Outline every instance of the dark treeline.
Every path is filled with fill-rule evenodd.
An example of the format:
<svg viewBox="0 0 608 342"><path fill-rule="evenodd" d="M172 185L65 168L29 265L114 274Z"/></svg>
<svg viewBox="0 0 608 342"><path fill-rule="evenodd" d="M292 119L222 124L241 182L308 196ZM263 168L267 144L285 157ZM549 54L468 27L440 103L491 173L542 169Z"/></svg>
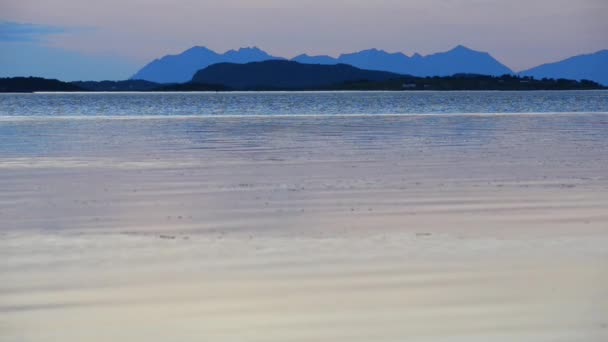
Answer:
<svg viewBox="0 0 608 342"><path fill-rule="evenodd" d="M564 79L538 79L508 75L497 77L478 75L459 74L447 77L414 77L406 76L382 81L358 80L352 80L330 85L310 87L275 87L271 85L255 86L237 89L220 84L208 84L191 82L179 84L160 84L142 80L108 81L65 82L54 79L48 79L36 77L24 77L0 78L0 92L70 92L105 91L109 92L142 91L220 91L247 90L256 91L287 90L377 90L406 91L429 90L441 90L445 91L454 90L580 90L607 89L596 82L585 80L580 81Z"/></svg>
<svg viewBox="0 0 608 342"><path fill-rule="evenodd" d="M158 89L161 85L157 83L144 80L126 80L124 81L81 81L71 82L71 84L75 85L86 91L149 91Z"/></svg>
<svg viewBox="0 0 608 342"><path fill-rule="evenodd" d="M37 77L14 77L12 78L0 78L0 92L23 92L46 91L54 92L71 91L83 91L84 89L76 85L54 79L48 79Z"/></svg>
<svg viewBox="0 0 608 342"><path fill-rule="evenodd" d="M427 77L423 78L411 77L400 78L381 82L355 81L329 87L328 89L345 90L506 90L581 90L604 89L606 88L595 82L587 80L550 79L546 78L540 79L535 79L531 77L522 77L511 75L505 75L497 77L482 75L476 75L458 74L453 76L443 77Z"/></svg>

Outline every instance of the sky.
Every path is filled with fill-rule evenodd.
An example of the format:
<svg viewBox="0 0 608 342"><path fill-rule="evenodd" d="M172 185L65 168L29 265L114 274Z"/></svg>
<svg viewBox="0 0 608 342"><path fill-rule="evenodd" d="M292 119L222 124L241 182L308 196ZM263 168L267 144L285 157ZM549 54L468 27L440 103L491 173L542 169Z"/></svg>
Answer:
<svg viewBox="0 0 608 342"><path fill-rule="evenodd" d="M501 62L517 71L580 54L589 53L608 48L608 0L324 0L114 0L94 1L72 0L0 0L0 76L33 75L71 80L80 79L126 79L147 62L167 54L176 54L195 45L206 46L218 52L249 46L258 46L273 55L291 57L302 53L336 55L372 48L395 52L428 54L448 50L460 44L476 50L489 52Z"/></svg>

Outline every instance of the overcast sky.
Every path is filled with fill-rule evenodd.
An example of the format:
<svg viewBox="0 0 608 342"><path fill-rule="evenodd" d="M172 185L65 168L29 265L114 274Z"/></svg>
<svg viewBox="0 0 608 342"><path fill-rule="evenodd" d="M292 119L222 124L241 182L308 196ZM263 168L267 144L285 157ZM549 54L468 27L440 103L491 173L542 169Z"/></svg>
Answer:
<svg viewBox="0 0 608 342"><path fill-rule="evenodd" d="M0 22L30 24L30 27L7 28L0 25L0 48L5 55L3 62L7 63L6 51L17 54L19 49L38 49L42 55L48 50L93 58L109 56L126 71L165 54L177 53L194 45L204 45L219 52L245 46L257 46L275 55L292 57L300 53L337 55L342 52L351 52L374 47L392 52L399 51L410 55L416 52L423 54L447 50L458 44L488 52L514 70L520 70L574 55L608 48L608 0L325 0L114 0L94 1L72 0L0 0Z"/></svg>

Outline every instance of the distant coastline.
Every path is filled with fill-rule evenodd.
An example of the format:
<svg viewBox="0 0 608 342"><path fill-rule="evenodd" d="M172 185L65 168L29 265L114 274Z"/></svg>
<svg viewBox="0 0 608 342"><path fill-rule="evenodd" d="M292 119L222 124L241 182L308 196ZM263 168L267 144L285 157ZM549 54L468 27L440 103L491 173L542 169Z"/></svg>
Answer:
<svg viewBox="0 0 608 342"><path fill-rule="evenodd" d="M474 50L461 45L450 50L424 56L417 54L410 56L400 53L391 53L374 48L353 53L342 54L338 57L300 55L290 59L274 56L256 47L231 50L221 54L202 46L196 46L176 55L166 55L147 64L128 79L116 81L70 81L44 78L34 74L8 74L6 78L0 78L0 92L73 91L93 91L112 92L137 91L256 91L381 90L572 90L605 89L608 85L608 49L573 57L520 72L516 72L502 64L488 53Z"/></svg>
<svg viewBox="0 0 608 342"><path fill-rule="evenodd" d="M191 92L202 91L219 92L242 91L388 91L457 91L461 90L476 91L519 91L542 90L600 90L608 88L594 82L585 80L581 81L562 79L543 79L539 80L528 77L520 77L508 75L498 77L479 75L455 75L447 77L405 77L379 81L360 80L344 82L325 86L292 88L265 86L237 89L218 84L205 84L188 82L180 84L161 84L137 80L115 81L64 82L59 80L29 77L0 78L0 93L68 92Z"/></svg>
<svg viewBox="0 0 608 342"><path fill-rule="evenodd" d="M189 82L182 83L164 84L142 80L106 81L87 81L65 82L59 80L29 77L0 78L0 92L13 92L17 93L42 91L49 92L95 91L112 92L139 91L294 91L344 90L375 91L381 90L392 91L416 91L431 90L438 91L461 90L577 90L607 89L599 83L587 80L549 79L536 79L530 76L519 76L506 74L501 76L470 74L457 74L450 76L419 77L382 71L360 69L346 64L327 65L302 63L282 60L270 60L243 64L233 63L220 63L209 66L196 72Z"/></svg>

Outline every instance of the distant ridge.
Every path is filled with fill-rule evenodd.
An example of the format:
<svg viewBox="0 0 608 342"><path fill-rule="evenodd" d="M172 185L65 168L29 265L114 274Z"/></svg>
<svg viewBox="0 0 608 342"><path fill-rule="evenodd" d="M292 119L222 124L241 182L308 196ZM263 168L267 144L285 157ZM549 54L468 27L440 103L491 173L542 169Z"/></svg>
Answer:
<svg viewBox="0 0 608 342"><path fill-rule="evenodd" d="M0 93L9 92L19 93L23 92L26 93L39 91L58 92L63 92L82 91L84 89L76 85L55 79L49 79L38 77L14 77L10 78L0 78Z"/></svg>
<svg viewBox="0 0 608 342"><path fill-rule="evenodd" d="M314 56L310 56L306 54L301 54L291 59L291 61L293 61L306 64L318 64L329 65L338 64L339 62L334 58L330 56L324 55Z"/></svg>
<svg viewBox="0 0 608 342"><path fill-rule="evenodd" d="M447 76L459 73L466 73L499 76L505 74L510 74L514 72L485 52L476 51L460 45L451 50L426 56L414 54L411 58L402 53L389 53L383 50L371 49L353 53L343 54L336 58L329 56L309 56L305 54L294 57L292 61L308 64L320 64L324 65L347 64L362 69L383 71L420 76ZM245 63L269 60L285 60L285 58L273 56L256 47L229 51L223 54L219 54L205 47L194 47L176 55L169 55L153 61L145 66L131 78L163 83L179 83L189 81L196 71L217 63Z"/></svg>
<svg viewBox="0 0 608 342"><path fill-rule="evenodd" d="M602 50L594 53L581 55L568 58L564 60L553 63L544 64L521 72L520 74L526 76L531 76L537 78L562 78L580 80L586 79L594 81L608 87L608 50Z"/></svg>
<svg viewBox="0 0 608 342"><path fill-rule="evenodd" d="M177 55L168 55L149 63L131 77L131 79L143 80L160 83L181 83L189 81L195 72L210 65L223 62L240 63L278 59L283 59L270 55L256 47L241 48L237 50L229 50L223 54L219 54L205 47L199 46L195 46Z"/></svg>
<svg viewBox="0 0 608 342"><path fill-rule="evenodd" d="M217 63L197 72L192 79L192 83L215 84L220 84L233 89L306 89L328 87L346 82L363 81L377 82L400 78L405 76L399 74L381 71L364 70L345 64L326 65L314 64L305 64L292 61L274 60L259 62L253 62L245 64L227 63Z"/></svg>
<svg viewBox="0 0 608 342"><path fill-rule="evenodd" d="M448 76L460 73L464 73L497 76L514 73L513 71L498 61L489 54L485 52L476 51L460 45L448 51L437 53L426 56L414 54L411 58L402 53L389 53L385 51L376 49L364 50L356 53L344 54L335 59L335 63L343 63L366 69L389 71L423 77L428 76Z"/></svg>
<svg viewBox="0 0 608 342"><path fill-rule="evenodd" d="M215 92L222 91L245 90L255 91L264 90L387 90L395 91L432 90L570 90L606 89L597 83L585 80L581 81L562 79L557 80L551 79L536 80L529 77L522 77L511 75L504 75L499 77L469 74L460 74L444 77L416 77L377 71L361 70L348 65L316 65L285 61L267 61L249 63L266 66L252 68L262 72L253 73L243 72L243 68L248 68L249 64L222 63L211 66L200 72L201 78L199 82L214 79L205 75L206 69L219 71L220 75L216 79L230 78L236 75L235 80L239 81L243 88L235 88L220 84L197 83L193 82L169 84L162 84L139 80L111 81L87 81L65 82L57 80L31 77L0 78L0 93L12 92L61 91L90 91L101 92L158 91L162 92L171 91L211 91Z"/></svg>
<svg viewBox="0 0 608 342"><path fill-rule="evenodd" d="M154 90L160 87L160 84L153 82L142 80L135 80L113 81L105 80L107 81L78 81L70 82L71 84L88 91L147 91Z"/></svg>

